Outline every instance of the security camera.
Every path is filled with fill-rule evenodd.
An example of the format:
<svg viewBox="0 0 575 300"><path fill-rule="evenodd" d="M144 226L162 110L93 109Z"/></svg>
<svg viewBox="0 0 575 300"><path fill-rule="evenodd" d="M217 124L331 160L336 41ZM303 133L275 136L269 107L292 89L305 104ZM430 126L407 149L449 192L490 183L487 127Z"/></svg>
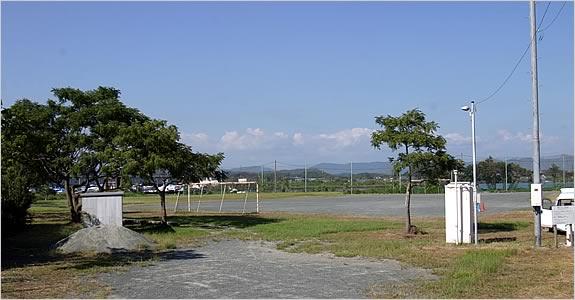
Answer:
<svg viewBox="0 0 575 300"><path fill-rule="evenodd" d="M465 111L469 111L470 109L470 107L468 106L465 106L461 107L461 110Z"/></svg>

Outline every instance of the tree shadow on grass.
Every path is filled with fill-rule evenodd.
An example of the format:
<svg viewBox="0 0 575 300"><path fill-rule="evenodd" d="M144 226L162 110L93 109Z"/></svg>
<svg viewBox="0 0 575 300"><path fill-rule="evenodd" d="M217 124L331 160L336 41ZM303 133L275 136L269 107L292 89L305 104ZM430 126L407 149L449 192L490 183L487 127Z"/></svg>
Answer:
<svg viewBox="0 0 575 300"><path fill-rule="evenodd" d="M81 228L78 224L60 223L58 224L35 224L27 225L25 229L17 234L7 237L2 236L2 253L1 260L2 270L5 270L16 267L22 267L27 265L48 263L61 259L52 248L55 243Z"/></svg>
<svg viewBox="0 0 575 300"><path fill-rule="evenodd" d="M496 238L479 239L478 242L488 244L498 242L510 242L515 241L518 239L515 237L494 237Z"/></svg>
<svg viewBox="0 0 575 300"><path fill-rule="evenodd" d="M137 262L160 259L161 260L202 258L202 255L189 250L151 251L152 250L128 251L121 249L112 249L111 254L64 254L53 248L56 243L82 227L76 224L62 223L58 224L31 224L24 231L9 237L2 237L2 245L1 268L5 270L33 265L58 264L63 268L87 269L95 267L125 266ZM175 231L171 226L148 225L147 232L165 233Z"/></svg>
<svg viewBox="0 0 575 300"><path fill-rule="evenodd" d="M274 218L266 218L255 215L247 214L242 215L213 215L191 216L168 216L168 224L172 224L174 226L183 226L203 228L245 228L258 225L281 222L284 219ZM136 218L131 220L133 224L125 226L138 232L144 232L151 233L156 232L161 233L168 232L173 229L169 226L170 229L166 228L166 225L156 224L150 224L150 222L158 223L160 219L158 218Z"/></svg>
<svg viewBox="0 0 575 300"><path fill-rule="evenodd" d="M525 222L499 222L491 223L479 222L478 225L478 230L480 234L483 233L507 232L513 231L527 227L529 225Z"/></svg>
<svg viewBox="0 0 575 300"><path fill-rule="evenodd" d="M2 247L1 266L3 271L13 268L55 263L61 264L66 268L86 269L97 267L124 266L139 261L153 260L184 259L200 258L203 256L190 250L173 250L161 252L157 252L146 250L132 253L120 250L116 250L111 254L86 255L66 254L59 253L52 248L54 244L81 228L78 224L65 223L65 218L60 218L60 223L49 224L45 223L30 224L25 230L13 236L2 236ZM261 217L256 215L246 214L244 215L171 216L167 220L185 226L202 228L244 228L257 225L279 222L283 219ZM164 233L175 232L171 226L141 222L126 227L139 232L156 233ZM137 220L159 221L159 218L148 218L142 217Z"/></svg>

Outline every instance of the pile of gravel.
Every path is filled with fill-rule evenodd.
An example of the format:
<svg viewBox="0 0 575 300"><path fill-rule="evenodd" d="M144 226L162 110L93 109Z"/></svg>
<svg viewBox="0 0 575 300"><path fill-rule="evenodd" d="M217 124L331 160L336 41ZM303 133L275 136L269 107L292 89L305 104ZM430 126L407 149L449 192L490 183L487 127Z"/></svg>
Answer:
<svg viewBox="0 0 575 300"><path fill-rule="evenodd" d="M111 253L121 251L133 251L151 249L155 248L155 244L143 235L134 231L121 226L111 225L99 225L85 228L76 232L64 239L58 242L55 246L58 250L64 253L81 252Z"/></svg>

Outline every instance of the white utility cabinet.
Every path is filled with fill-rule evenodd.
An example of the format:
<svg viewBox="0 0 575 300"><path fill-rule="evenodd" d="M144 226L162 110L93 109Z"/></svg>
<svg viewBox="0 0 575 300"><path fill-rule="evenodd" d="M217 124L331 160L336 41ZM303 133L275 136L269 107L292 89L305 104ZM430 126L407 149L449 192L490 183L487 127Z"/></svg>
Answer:
<svg viewBox="0 0 575 300"><path fill-rule="evenodd" d="M82 206L82 210L97 217L101 224L108 224L122 226L122 212L123 214L122 205L124 192L98 192L96 193L87 193L81 194Z"/></svg>
<svg viewBox="0 0 575 300"><path fill-rule="evenodd" d="M457 244L466 243L471 243L474 235L473 216L473 186L468 182L456 182L458 183L453 182L445 185L445 215L446 243L453 243Z"/></svg>

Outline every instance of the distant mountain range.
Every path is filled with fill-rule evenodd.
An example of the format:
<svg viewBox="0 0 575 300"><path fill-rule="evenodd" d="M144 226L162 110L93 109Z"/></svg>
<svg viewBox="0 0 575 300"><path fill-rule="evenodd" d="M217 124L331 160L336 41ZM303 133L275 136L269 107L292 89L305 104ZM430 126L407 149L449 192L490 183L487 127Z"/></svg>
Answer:
<svg viewBox="0 0 575 300"><path fill-rule="evenodd" d="M308 177L312 174L317 175L324 173L336 176L349 176L351 170L353 167L353 174L371 174L392 175L392 166L390 162L353 162L353 166L349 163L337 164L339 163L321 163L308 167ZM554 164L562 169L564 164L566 171L573 171L573 155L555 155L542 157L540 161L541 166L541 170L547 170ZM231 174L260 174L262 170L261 166L246 166L248 167L234 168L226 170ZM508 163L514 163L518 164L522 167L531 170L532 168L532 158L528 157L507 158ZM285 169L276 171L285 175L301 176L305 170L301 168L285 170ZM273 168L264 167L264 173L273 172ZM496 160L504 161L502 159L495 157ZM472 162L466 162L467 165Z"/></svg>
<svg viewBox="0 0 575 300"><path fill-rule="evenodd" d="M329 174L336 175L342 175L344 174L349 175L351 170L353 170L353 174L367 173L378 174L384 174L389 175L393 173L392 166L390 162L356 162L352 163L339 164L335 163L322 163L312 166L311 168L319 169Z"/></svg>

